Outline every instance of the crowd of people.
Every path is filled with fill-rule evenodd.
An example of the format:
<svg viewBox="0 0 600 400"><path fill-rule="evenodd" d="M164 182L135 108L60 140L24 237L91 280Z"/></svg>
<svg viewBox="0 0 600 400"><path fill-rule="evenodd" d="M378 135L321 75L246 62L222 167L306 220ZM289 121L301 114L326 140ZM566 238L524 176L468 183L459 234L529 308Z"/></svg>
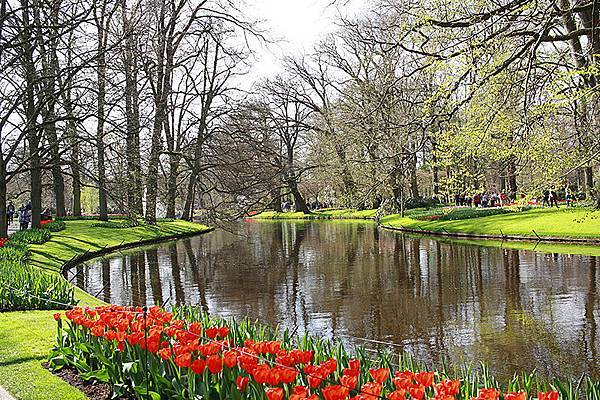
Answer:
<svg viewBox="0 0 600 400"><path fill-rule="evenodd" d="M455 205L459 206L478 207L492 207L503 206L513 201L503 192L490 191L488 192L478 192L471 196L465 192L461 193L455 195Z"/></svg>
<svg viewBox="0 0 600 400"><path fill-rule="evenodd" d="M26 204L22 204L20 208L16 210L16 208L12 201L9 201L6 208L7 226L12 225L17 218L19 225L19 230L28 230L32 220L32 205L30 200ZM50 209L46 208L41 214L41 221L52 219L52 213Z"/></svg>

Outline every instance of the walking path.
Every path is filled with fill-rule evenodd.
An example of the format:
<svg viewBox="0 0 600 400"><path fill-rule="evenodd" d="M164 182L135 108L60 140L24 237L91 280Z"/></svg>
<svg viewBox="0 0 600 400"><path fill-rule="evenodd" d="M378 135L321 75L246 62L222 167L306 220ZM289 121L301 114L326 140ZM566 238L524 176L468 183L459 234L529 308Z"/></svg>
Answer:
<svg viewBox="0 0 600 400"><path fill-rule="evenodd" d="M14 400L16 399L1 386L0 387L0 400Z"/></svg>
<svg viewBox="0 0 600 400"><path fill-rule="evenodd" d="M9 236L13 233L17 231L19 228L19 226L17 222L13 222L13 224L10 224L8 227L8 234Z"/></svg>

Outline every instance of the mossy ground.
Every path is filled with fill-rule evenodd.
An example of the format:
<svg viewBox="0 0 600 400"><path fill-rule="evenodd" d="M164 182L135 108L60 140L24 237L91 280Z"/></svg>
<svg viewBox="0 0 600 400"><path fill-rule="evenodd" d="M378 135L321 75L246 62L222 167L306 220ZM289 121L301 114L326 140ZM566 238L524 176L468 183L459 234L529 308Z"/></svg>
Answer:
<svg viewBox="0 0 600 400"><path fill-rule="evenodd" d="M0 384L18 399L38 400L53 399L86 399L85 395L77 389L52 374L42 366L55 342L56 324L53 318L54 311L0 312ZM157 239L189 234L207 232L208 227L183 221L161 222L154 226L145 225L132 228L122 228L118 229L90 227L96 221L67 221L65 230L52 234L51 240L41 245L31 245L31 264L49 270L48 273L58 273L62 265L76 256L85 252L102 250L105 246L110 247L152 239ZM76 297L81 304L92 305L102 304L99 300L76 288Z"/></svg>

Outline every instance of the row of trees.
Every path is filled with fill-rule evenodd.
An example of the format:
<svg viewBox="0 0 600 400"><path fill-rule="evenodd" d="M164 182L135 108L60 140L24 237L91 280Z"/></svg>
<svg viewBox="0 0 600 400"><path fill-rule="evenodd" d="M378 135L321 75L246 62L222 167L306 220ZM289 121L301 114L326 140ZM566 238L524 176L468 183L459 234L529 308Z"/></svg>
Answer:
<svg viewBox="0 0 600 400"><path fill-rule="evenodd" d="M597 58L600 53L600 28L596 27L600 5L597 0L508 0L471 3L381 0L357 19L340 19L339 28L306 55L292 55L284 61L285 71L279 76L257 82L246 92L252 43L263 36L233 0L93 0L0 0L0 64L4 75L0 81L0 236L5 234L6 199L31 198L34 226L38 226L41 207L51 205L58 215L81 215L81 188L96 188L100 217L106 219L110 210L144 216L150 224L159 216L190 218L198 207L210 211L213 216L232 216L261 207L279 208L283 198L292 198L298 210L308 211L308 202L328 197L345 206L366 207L388 199L401 211L410 199L489 189L492 185L514 196L523 191L534 192L550 185L575 185L593 194L600 150L598 135Z"/></svg>

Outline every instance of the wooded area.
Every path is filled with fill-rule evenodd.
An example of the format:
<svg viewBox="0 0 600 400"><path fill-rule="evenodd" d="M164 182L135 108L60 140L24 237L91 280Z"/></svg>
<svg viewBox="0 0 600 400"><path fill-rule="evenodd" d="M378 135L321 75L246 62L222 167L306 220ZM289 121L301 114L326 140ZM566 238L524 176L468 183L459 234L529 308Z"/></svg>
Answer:
<svg viewBox="0 0 600 400"><path fill-rule="evenodd" d="M597 198L600 148L599 130L600 114L597 91L600 48L600 0L512 0L473 2L406 0L377 0L355 19L339 18L337 29L306 54L290 54L281 75L252 81L253 46L271 42L259 23L248 18L244 3L233 0L1 0L0 19L0 237L6 236L6 202L21 204L31 200L33 227L39 226L42 209L50 207L57 216L97 213L105 220L111 212L143 217L151 224L159 217L190 219L199 209L212 218L229 218L269 207L280 210L282 199L292 200L297 211L307 211L312 201L362 209L386 203L399 210L422 199L451 200L455 194L502 190L509 197L534 196L551 187L586 193L588 199Z"/></svg>

